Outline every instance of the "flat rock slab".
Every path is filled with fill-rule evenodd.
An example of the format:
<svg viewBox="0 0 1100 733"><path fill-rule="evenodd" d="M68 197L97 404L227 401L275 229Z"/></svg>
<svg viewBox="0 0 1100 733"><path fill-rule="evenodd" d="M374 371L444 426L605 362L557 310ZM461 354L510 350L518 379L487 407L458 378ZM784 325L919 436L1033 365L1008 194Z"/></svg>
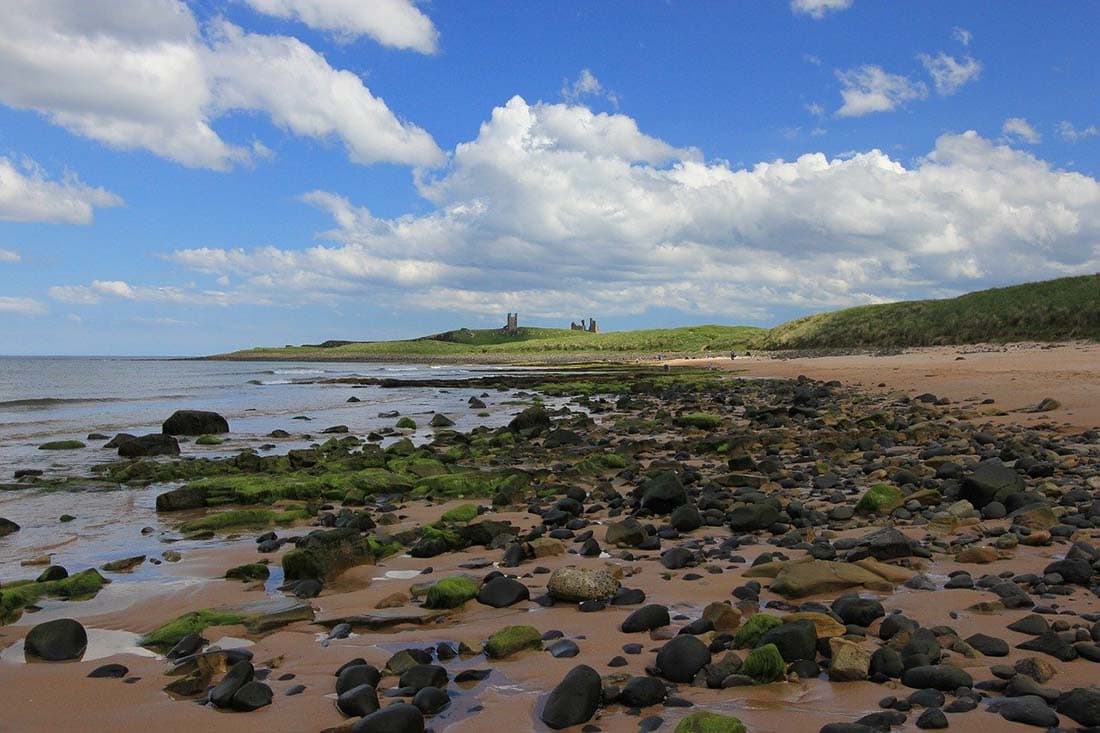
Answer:
<svg viewBox="0 0 1100 733"><path fill-rule="evenodd" d="M310 603L298 599L286 598L274 598L240 605L225 610L229 612L239 614L245 617L244 625L253 633L260 633L301 621L313 621L315 616L314 611Z"/></svg>
<svg viewBox="0 0 1100 733"><path fill-rule="evenodd" d="M772 591L789 598L799 598L812 595L836 592L858 587L870 590L889 592L893 590L894 584L865 568L851 563L817 560L812 561L787 563L776 576L770 587Z"/></svg>
<svg viewBox="0 0 1100 733"><path fill-rule="evenodd" d="M422 625L440 620L450 615L450 611L413 607L409 608L379 609L360 614L334 617L318 620L319 625L331 628L341 623L348 623L354 628L381 629L403 624Z"/></svg>

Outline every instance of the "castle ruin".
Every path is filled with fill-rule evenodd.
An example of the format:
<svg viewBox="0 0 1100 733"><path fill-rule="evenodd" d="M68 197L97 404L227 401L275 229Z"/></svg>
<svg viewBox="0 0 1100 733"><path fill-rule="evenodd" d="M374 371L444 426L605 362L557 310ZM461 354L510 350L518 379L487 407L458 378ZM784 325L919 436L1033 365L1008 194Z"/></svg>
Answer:
<svg viewBox="0 0 1100 733"><path fill-rule="evenodd" d="M577 322L571 322L570 329L576 331L585 331L590 333L599 334L599 328L595 319L593 318L588 319L588 323L586 326L585 319L582 318L579 323Z"/></svg>
<svg viewBox="0 0 1100 733"><path fill-rule="evenodd" d="M501 330L502 335L514 336L518 335L519 331L518 320L518 313L508 313L506 325Z"/></svg>

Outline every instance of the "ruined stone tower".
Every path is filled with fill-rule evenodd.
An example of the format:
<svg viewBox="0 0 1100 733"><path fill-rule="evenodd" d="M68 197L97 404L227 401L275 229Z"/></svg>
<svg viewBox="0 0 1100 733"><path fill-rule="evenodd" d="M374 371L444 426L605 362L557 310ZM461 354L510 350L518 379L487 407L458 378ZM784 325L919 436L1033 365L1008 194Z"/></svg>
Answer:
<svg viewBox="0 0 1100 733"><path fill-rule="evenodd" d="M599 329L595 319L593 318L588 319L589 321L587 326L585 323L585 319L582 318L579 322L571 322L570 326L570 330L579 331L584 331L592 333L599 333Z"/></svg>
<svg viewBox="0 0 1100 733"><path fill-rule="evenodd" d="M517 336L519 331L518 320L518 313L507 313L507 321L505 326L502 330L503 335Z"/></svg>

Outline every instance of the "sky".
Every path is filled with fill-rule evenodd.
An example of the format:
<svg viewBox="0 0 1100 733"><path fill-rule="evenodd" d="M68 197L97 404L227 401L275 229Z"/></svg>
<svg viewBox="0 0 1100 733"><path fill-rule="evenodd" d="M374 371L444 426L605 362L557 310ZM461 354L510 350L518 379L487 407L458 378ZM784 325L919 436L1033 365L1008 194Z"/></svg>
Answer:
<svg viewBox="0 0 1100 733"><path fill-rule="evenodd" d="M594 316L605 330L715 323L770 325L810 312L901 299L937 297L1040 279L1100 272L1100 85L1095 39L1100 3L825 0L603 0L599 2L486 0L5 0L0 33L0 354L196 355L259 345L404 338L455 328L503 326L506 312L519 312L521 325L558 326Z"/></svg>

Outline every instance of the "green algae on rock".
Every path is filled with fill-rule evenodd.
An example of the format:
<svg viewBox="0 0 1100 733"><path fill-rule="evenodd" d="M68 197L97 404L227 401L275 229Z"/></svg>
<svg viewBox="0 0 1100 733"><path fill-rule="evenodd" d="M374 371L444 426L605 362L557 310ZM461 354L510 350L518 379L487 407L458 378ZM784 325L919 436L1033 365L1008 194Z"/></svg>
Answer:
<svg viewBox="0 0 1100 733"><path fill-rule="evenodd" d="M488 657L494 659L503 659L523 650L530 649L542 649L542 642L541 633L534 627L527 625L511 625L503 628L493 634L486 643L485 652Z"/></svg>
<svg viewBox="0 0 1100 733"><path fill-rule="evenodd" d="M180 526L180 531L186 534L227 529L244 528L261 528L270 526L274 524L288 524L311 517L310 512L303 508L278 511L267 509L251 509L231 510L214 513L202 518L187 522Z"/></svg>
<svg viewBox="0 0 1100 733"><path fill-rule="evenodd" d="M85 448L87 444L78 440L61 440L59 441L52 441L44 443L38 446L38 450L72 450Z"/></svg>
<svg viewBox="0 0 1100 733"><path fill-rule="evenodd" d="M904 504L905 497L901 490L894 486L887 484L875 484L862 495L856 506L856 510L867 513L887 514Z"/></svg>
<svg viewBox="0 0 1100 733"><path fill-rule="evenodd" d="M754 646L766 632L783 624L782 618L762 613L753 614L735 633L732 642L733 646L737 648L749 648Z"/></svg>
<svg viewBox="0 0 1100 733"><path fill-rule="evenodd" d="M738 718L706 711L700 711L691 714L681 720L675 729L674 733L746 733L746 727Z"/></svg>
<svg viewBox="0 0 1100 733"><path fill-rule="evenodd" d="M442 522L455 523L468 523L478 516L478 509L477 505L471 504L464 504L453 508L444 513L441 518Z"/></svg>
<svg viewBox="0 0 1100 733"><path fill-rule="evenodd" d="M249 563L234 567L226 571L225 578L245 581L254 580L266 580L270 575L270 570L267 564L261 563Z"/></svg>
<svg viewBox="0 0 1100 733"><path fill-rule="evenodd" d="M283 556L282 563L285 578L289 581L304 579L331 580L350 567L366 563L373 563L375 557L374 548L369 539L365 537L355 528L339 528L330 530L315 530L299 541L296 548Z"/></svg>
<svg viewBox="0 0 1100 733"><path fill-rule="evenodd" d="M766 644L751 651L745 659L739 672L751 678L758 683L769 683L783 679L785 672L785 663L778 649L775 644Z"/></svg>
<svg viewBox="0 0 1100 733"><path fill-rule="evenodd" d="M190 634L199 634L209 627L242 624L247 620L245 615L239 613L209 609L204 609L186 613L160 626L142 638L141 643L144 646L171 647Z"/></svg>
<svg viewBox="0 0 1100 733"><path fill-rule="evenodd" d="M85 600L94 597L104 585L110 582L94 569L89 569L61 579L41 582L29 580L6 583L0 590L0 623L12 623L20 617L25 607L33 605L43 597L56 597L71 601Z"/></svg>
<svg viewBox="0 0 1100 733"><path fill-rule="evenodd" d="M428 589L423 606L429 609L450 609L457 608L477 596L478 588L476 583L470 579L462 576L456 576L438 580Z"/></svg>

